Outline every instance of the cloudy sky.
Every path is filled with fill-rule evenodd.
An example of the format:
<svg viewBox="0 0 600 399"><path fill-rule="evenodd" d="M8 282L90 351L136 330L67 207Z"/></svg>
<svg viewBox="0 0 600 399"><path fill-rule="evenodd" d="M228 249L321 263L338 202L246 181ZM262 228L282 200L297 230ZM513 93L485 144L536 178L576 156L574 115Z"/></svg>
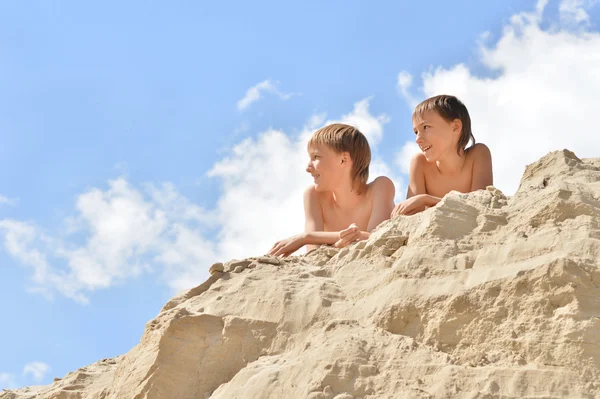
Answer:
<svg viewBox="0 0 600 399"><path fill-rule="evenodd" d="M384 173L396 182L398 203L406 191L408 161L415 149L410 117L412 106L428 96L445 93L458 95L470 110L475 138L491 147L496 186L508 194L514 193L525 166L551 150L569 148L581 157L600 157L600 115L596 101L600 88L600 11L596 0L543 0L394 2L390 1L302 1L294 4L261 0L252 2L103 2L94 4L71 1L0 3L0 302L2 306L0 337L0 389L45 383L92 362L125 353L139 341L145 324L174 293L202 283L212 262L263 254L276 240L303 229L302 190L311 181L305 172L307 135L331 120L353 122L369 137L374 153L373 177Z"/></svg>

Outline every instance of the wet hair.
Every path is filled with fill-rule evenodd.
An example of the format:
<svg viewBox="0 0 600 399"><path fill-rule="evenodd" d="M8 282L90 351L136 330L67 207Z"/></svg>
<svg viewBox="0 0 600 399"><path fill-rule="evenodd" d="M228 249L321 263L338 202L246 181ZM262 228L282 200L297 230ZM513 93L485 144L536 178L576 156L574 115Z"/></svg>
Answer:
<svg viewBox="0 0 600 399"><path fill-rule="evenodd" d="M471 129L471 120L467 108L457 97L450 95L439 95L426 99L415 107L412 118L419 116L428 111L436 111L445 121L451 122L458 118L462 123L462 128L460 137L457 146L457 151L460 156L461 150L465 151L469 150L466 147L471 140L473 145L476 142Z"/></svg>
<svg viewBox="0 0 600 399"><path fill-rule="evenodd" d="M335 123L326 126L316 131L309 140L308 144L308 148L317 145L325 145L338 153L348 152L353 163L351 174L353 189L358 184L357 191L360 193L366 184L369 176L369 167L371 159L371 153L369 144L365 136L355 127L348 125L339 123Z"/></svg>

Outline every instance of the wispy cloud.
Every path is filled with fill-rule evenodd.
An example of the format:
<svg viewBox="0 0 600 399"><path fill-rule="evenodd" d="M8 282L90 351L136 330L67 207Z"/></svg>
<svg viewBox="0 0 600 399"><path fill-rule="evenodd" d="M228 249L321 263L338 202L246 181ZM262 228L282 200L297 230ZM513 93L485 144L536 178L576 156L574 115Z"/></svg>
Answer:
<svg viewBox="0 0 600 399"><path fill-rule="evenodd" d="M42 381L50 370L51 369L49 365L43 362L39 361L35 361L25 365L22 373L26 376L30 375L37 384Z"/></svg>
<svg viewBox="0 0 600 399"><path fill-rule="evenodd" d="M205 211L182 196L169 183L160 186L148 185L141 188L132 187L125 179L121 178L109 182L107 190L95 188L79 195L75 215L65 220L69 234L64 237L47 233L33 223L7 219L0 220L0 226L5 250L23 265L33 270L33 286L31 290L52 298L56 292L82 303L88 303L88 293L111 286L116 283L152 270L153 257L162 260L167 273L177 263L172 253L175 248L181 248L190 232L213 228L214 222ZM179 262L191 267L199 261L195 256L203 255L204 259L215 258L202 242L194 244L178 255Z"/></svg>
<svg viewBox="0 0 600 399"><path fill-rule="evenodd" d="M0 389L12 389L17 387L16 379L14 374L4 372L0 372Z"/></svg>
<svg viewBox="0 0 600 399"><path fill-rule="evenodd" d="M588 25L590 21L590 17L587 10L599 2L596 0L562 0L559 5L559 10L561 22L567 24L584 25Z"/></svg>
<svg viewBox="0 0 600 399"><path fill-rule="evenodd" d="M237 106L238 110L244 110L252 104L260 100L265 93L273 94L283 100L287 100L295 96L301 95L298 93L285 93L280 91L277 86L278 86L279 82L275 82L270 80L265 80L248 89L244 97L237 102Z"/></svg>
<svg viewBox="0 0 600 399"><path fill-rule="evenodd" d="M17 203L17 199L11 198L5 196L0 194L0 205L4 205L15 206Z"/></svg>
<svg viewBox="0 0 600 399"><path fill-rule="evenodd" d="M398 91L408 104L410 108L413 108L417 105L418 101L416 101L410 92L411 87L413 82L413 77L409 72L405 71L401 71L397 77L397 84L396 86Z"/></svg>

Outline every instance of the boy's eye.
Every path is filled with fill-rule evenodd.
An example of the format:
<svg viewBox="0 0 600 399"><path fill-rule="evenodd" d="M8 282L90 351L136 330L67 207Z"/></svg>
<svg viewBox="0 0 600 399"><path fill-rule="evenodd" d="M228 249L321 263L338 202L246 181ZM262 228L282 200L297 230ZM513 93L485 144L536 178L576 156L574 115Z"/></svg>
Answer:
<svg viewBox="0 0 600 399"><path fill-rule="evenodd" d="M427 125L424 125L423 128L425 130L429 128L431 126Z"/></svg>

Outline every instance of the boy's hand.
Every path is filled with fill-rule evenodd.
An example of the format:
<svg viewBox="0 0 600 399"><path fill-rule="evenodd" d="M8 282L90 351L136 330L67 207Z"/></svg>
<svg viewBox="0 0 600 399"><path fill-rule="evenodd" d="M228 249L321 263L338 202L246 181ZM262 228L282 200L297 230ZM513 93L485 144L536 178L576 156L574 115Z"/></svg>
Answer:
<svg viewBox="0 0 600 399"><path fill-rule="evenodd" d="M304 245L304 234L299 234L289 238L276 242L268 253L269 255L286 257L290 255L299 249Z"/></svg>
<svg viewBox="0 0 600 399"><path fill-rule="evenodd" d="M426 204L427 194L421 194L412 197L398 204L394 209L390 217L394 217L398 215L412 215L425 210Z"/></svg>
<svg viewBox="0 0 600 399"><path fill-rule="evenodd" d="M357 225L353 223L349 227L345 229L340 231L339 234L340 239L333 246L337 248L342 248L356 241L360 240L361 232Z"/></svg>

